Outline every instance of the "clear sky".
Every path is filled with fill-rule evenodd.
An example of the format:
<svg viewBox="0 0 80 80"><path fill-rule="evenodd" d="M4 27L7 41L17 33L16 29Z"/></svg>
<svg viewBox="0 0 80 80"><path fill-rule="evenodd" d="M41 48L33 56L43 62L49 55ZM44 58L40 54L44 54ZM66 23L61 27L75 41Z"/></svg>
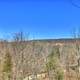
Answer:
<svg viewBox="0 0 80 80"><path fill-rule="evenodd" d="M12 35L9 35L16 32L23 31L24 33L28 33L30 34L30 38L42 39L59 38L64 38L71 37L72 35L72 30L77 27L78 29L80 26L80 8L78 8L72 5L69 0L0 0L0 38L8 38Z"/></svg>

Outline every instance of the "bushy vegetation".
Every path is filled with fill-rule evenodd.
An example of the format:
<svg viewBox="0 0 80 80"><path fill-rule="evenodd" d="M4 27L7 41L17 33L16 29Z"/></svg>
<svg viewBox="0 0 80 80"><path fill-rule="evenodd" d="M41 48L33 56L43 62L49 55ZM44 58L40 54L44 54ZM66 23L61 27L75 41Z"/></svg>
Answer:
<svg viewBox="0 0 80 80"><path fill-rule="evenodd" d="M1 41L0 48L0 73L3 73L1 74L0 75L0 80L23 80L27 75L29 78L29 74L30 76L32 75L43 74L43 73L47 75L46 79L47 78L50 78L47 80L65 80L64 78L66 77L67 79L66 80L69 78L69 79L72 78L72 80L74 80L74 76L75 76L75 80L77 79L79 80L80 78L79 79L80 74L79 70L80 66L80 53L79 55L80 51L80 46L78 44L74 43L75 44L71 43L70 44L62 43L61 43L57 45L53 44L55 43L49 42L33 41L25 41L22 36L22 33L15 35L15 40L12 42L4 42L2 43ZM13 58L13 62L12 60Z"/></svg>
<svg viewBox="0 0 80 80"><path fill-rule="evenodd" d="M9 52L6 52L4 59L3 66L3 74L6 75L2 77L6 77L4 79L6 78L6 80L11 80L11 76L12 68L12 61L11 56Z"/></svg>
<svg viewBox="0 0 80 80"><path fill-rule="evenodd" d="M55 79L58 80L64 80L64 74L62 69L60 69L56 71L56 74Z"/></svg>
<svg viewBox="0 0 80 80"><path fill-rule="evenodd" d="M63 78L64 76L63 76L63 72L62 69L60 68L60 65L59 65L59 49L58 48L55 48L50 55L48 56L48 61L46 65L47 70L49 72L49 74L51 76L51 79L50 80L55 79L55 80L63 80ZM53 75L51 73L53 73ZM52 76L54 76L53 78ZM52 71L54 71L52 72ZM51 72L51 73L50 72ZM52 75L52 76L51 75ZM50 77L49 78L50 78Z"/></svg>

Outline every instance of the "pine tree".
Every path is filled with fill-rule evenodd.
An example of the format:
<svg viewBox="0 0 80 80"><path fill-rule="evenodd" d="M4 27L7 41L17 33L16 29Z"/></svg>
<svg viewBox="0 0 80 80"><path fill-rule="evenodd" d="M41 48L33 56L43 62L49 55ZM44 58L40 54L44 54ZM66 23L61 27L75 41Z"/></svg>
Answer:
<svg viewBox="0 0 80 80"><path fill-rule="evenodd" d="M9 52L8 51L5 55L4 59L3 68L3 73L6 79L7 80L11 80L11 75L12 67L12 63L11 56Z"/></svg>
<svg viewBox="0 0 80 80"><path fill-rule="evenodd" d="M56 80L63 80L63 71L60 67L60 66L59 62L60 64L59 59L59 55L60 57L59 53L60 55L59 50L58 48L54 48L52 52L48 57L48 60L46 66L48 72L49 78L51 80L55 79Z"/></svg>

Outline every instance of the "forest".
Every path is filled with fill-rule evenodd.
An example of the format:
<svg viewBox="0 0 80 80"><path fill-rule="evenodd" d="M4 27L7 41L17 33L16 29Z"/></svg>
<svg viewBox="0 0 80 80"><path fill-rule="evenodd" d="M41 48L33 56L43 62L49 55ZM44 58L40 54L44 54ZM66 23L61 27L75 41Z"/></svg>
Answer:
<svg viewBox="0 0 80 80"><path fill-rule="evenodd" d="M12 41L2 40L0 42L0 80L80 80L80 39L78 38L73 39L69 39L47 40L31 40L25 39L23 32L20 32L15 34Z"/></svg>

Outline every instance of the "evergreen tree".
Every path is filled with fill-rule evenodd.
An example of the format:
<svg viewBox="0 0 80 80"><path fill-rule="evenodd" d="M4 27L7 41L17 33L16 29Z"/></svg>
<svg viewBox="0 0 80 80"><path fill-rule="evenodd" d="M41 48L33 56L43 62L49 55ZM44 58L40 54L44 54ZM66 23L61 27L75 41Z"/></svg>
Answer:
<svg viewBox="0 0 80 80"><path fill-rule="evenodd" d="M59 53L60 55L59 50L58 48L54 48L52 52L48 57L48 60L46 66L48 72L49 78L51 80L55 79L56 80L63 80L63 72L61 68L60 69L60 65L59 62L60 64L59 59L59 55L60 57ZM54 77L53 78L53 76L54 76Z"/></svg>
<svg viewBox="0 0 80 80"><path fill-rule="evenodd" d="M11 76L12 66L11 56L9 52L8 51L5 55L4 59L3 68L3 73L6 79L7 80L11 80Z"/></svg>

